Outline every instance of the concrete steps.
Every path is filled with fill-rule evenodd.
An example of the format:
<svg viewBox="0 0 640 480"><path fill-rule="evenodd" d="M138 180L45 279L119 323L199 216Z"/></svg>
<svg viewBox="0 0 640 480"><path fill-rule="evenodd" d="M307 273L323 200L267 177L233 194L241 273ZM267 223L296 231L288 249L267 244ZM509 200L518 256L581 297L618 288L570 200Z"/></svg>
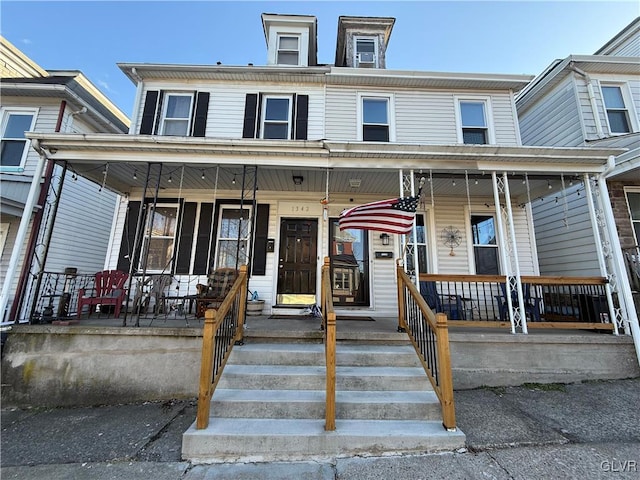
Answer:
<svg viewBox="0 0 640 480"><path fill-rule="evenodd" d="M464 446L464 433L448 432L442 427L441 408L413 348L407 345L351 344L337 343L336 429L333 433L324 431L325 391L324 345L311 343L269 344L248 344L234 348L212 399L210 423L208 429L196 430L193 424L183 436L183 458L196 462L301 460L305 459L383 453L450 450Z"/></svg>

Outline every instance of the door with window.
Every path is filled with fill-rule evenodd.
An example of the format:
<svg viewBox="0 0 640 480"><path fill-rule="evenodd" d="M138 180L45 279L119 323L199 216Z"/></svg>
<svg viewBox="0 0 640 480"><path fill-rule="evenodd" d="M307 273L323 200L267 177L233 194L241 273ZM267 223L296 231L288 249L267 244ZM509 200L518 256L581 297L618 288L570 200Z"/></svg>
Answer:
<svg viewBox="0 0 640 480"><path fill-rule="evenodd" d="M313 305L317 304L316 293L317 269L318 262L317 249L317 240L318 224L316 219L282 218L281 223L277 291L277 305Z"/></svg>
<svg viewBox="0 0 640 480"><path fill-rule="evenodd" d="M330 223L330 264L334 306L370 306L368 238L368 232L364 230L349 229L339 230L338 219L333 218Z"/></svg>

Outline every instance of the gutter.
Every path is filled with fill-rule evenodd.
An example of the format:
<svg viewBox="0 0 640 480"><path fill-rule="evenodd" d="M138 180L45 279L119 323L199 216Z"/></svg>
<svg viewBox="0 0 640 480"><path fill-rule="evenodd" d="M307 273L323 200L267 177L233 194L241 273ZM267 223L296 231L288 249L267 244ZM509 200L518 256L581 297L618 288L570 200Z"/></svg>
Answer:
<svg viewBox="0 0 640 480"><path fill-rule="evenodd" d="M605 137L602 127L596 103L595 96L591 79L589 75L584 71L580 69L576 66L574 61L570 61L568 68L572 71L578 74L584 78L587 88L590 103L595 122L597 135L600 139Z"/></svg>

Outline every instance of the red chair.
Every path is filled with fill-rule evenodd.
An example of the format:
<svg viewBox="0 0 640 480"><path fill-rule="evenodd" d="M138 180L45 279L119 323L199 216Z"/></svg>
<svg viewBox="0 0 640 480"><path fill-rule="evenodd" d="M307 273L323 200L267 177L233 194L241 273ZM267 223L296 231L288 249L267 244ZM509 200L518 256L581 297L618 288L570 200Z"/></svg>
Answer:
<svg viewBox="0 0 640 480"><path fill-rule="evenodd" d="M77 317L81 317L83 306L89 305L89 317L95 305L114 305L114 313L117 318L120 313L121 307L126 297L125 283L128 278L128 274L118 270L105 270L95 274L95 287L91 289L79 289ZM93 294L86 295L88 292Z"/></svg>

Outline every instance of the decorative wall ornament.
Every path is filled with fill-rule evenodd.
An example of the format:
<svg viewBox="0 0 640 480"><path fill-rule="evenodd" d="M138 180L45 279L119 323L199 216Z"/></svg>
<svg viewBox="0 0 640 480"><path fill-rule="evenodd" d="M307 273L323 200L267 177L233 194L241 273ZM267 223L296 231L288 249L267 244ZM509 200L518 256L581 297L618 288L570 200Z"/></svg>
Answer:
<svg viewBox="0 0 640 480"><path fill-rule="evenodd" d="M444 228L441 234L441 239L444 245L450 248L449 256L455 256L454 248L460 245L461 241L461 236L459 230L452 226L449 226Z"/></svg>

